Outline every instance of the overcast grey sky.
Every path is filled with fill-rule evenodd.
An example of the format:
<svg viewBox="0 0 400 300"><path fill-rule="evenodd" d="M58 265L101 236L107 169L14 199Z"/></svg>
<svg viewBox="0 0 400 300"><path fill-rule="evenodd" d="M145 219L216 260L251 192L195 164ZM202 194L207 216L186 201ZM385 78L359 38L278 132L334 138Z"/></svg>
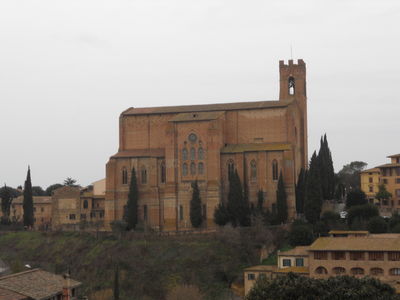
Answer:
<svg viewBox="0 0 400 300"><path fill-rule="evenodd" d="M352 160L363 160L371 166L387 162L386 155L400 153L400 96L399 91L400 71L400 0L378 0L305 1L295 0L89 0L0 0L0 182L15 186L23 184L28 164L31 164L33 184L45 187L71 176L86 185L105 176L105 163L118 147L118 115L128 107L195 104L223 102L273 100L278 98L278 60L290 58L290 44L295 58L303 58L307 64L308 79L309 155L319 146L319 138L326 131L332 152L336 171Z"/></svg>

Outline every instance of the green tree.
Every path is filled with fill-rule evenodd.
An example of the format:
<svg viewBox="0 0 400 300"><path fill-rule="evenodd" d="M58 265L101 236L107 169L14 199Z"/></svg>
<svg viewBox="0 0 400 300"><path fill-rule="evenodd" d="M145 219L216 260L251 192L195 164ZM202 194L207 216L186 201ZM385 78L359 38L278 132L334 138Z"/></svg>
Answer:
<svg viewBox="0 0 400 300"><path fill-rule="evenodd" d="M308 224L301 221L295 221L292 225L290 231L288 235L288 238L290 245L294 247L299 246L305 246L309 245L313 242L314 238L313 236L312 227Z"/></svg>
<svg viewBox="0 0 400 300"><path fill-rule="evenodd" d="M47 188L45 191L45 195L50 196L51 196L53 191L59 188L64 186L64 185L57 183L52 185L51 185L48 187Z"/></svg>
<svg viewBox="0 0 400 300"><path fill-rule="evenodd" d="M14 197L13 196L12 189L6 186L6 183L3 188L0 189L1 207L2 213L3 215L1 219L1 223L4 224L9 224L10 222L10 209L12 201Z"/></svg>
<svg viewBox="0 0 400 300"><path fill-rule="evenodd" d="M349 191L348 195L347 193L346 207L349 208L353 206L359 205L363 205L367 204L367 199L366 195L362 190L358 189L354 189L354 190Z"/></svg>
<svg viewBox="0 0 400 300"><path fill-rule="evenodd" d="M392 195L391 193L387 191L386 186L383 184L382 184L378 187L379 189L375 196L376 199L380 200L381 203L390 199L391 199Z"/></svg>
<svg viewBox="0 0 400 300"><path fill-rule="evenodd" d="M301 168L295 189L296 201L296 211L299 215L304 213L304 206L306 190L306 179L307 173L305 169Z"/></svg>
<svg viewBox="0 0 400 300"><path fill-rule="evenodd" d="M118 300L120 299L119 284L119 268L118 263L115 268L114 275L114 283L113 296L113 300Z"/></svg>
<svg viewBox="0 0 400 300"><path fill-rule="evenodd" d="M321 181L321 186L322 194L324 199L332 199L334 195L335 183L335 176L332 159L331 152L329 148L326 134L321 138L320 145L320 149L318 155L318 162Z"/></svg>
<svg viewBox="0 0 400 300"><path fill-rule="evenodd" d="M64 181L64 185L67 186L77 186L76 184L77 180L70 178L72 177L67 177Z"/></svg>
<svg viewBox="0 0 400 300"><path fill-rule="evenodd" d="M342 169L337 173L338 182L343 184L346 190L357 189L355 188L360 188L360 172L366 168L367 164L367 163L360 161L354 161L349 164L345 165L344 165Z"/></svg>
<svg viewBox="0 0 400 300"><path fill-rule="evenodd" d="M240 178L236 170L230 175L229 184L229 189L227 206L227 210L230 217L230 221L234 227L239 226L250 226L250 210L249 205L244 195Z"/></svg>
<svg viewBox="0 0 400 300"><path fill-rule="evenodd" d="M46 194L46 192L39 186L33 186L32 188L32 192L33 196L45 196Z"/></svg>
<svg viewBox="0 0 400 300"><path fill-rule="evenodd" d="M322 191L321 187L319 170L318 161L317 157L316 152L314 152L310 161L310 165L309 170L307 174L306 193L304 206L304 210L305 216L308 221L313 224L319 219L322 207Z"/></svg>
<svg viewBox="0 0 400 300"><path fill-rule="evenodd" d="M222 201L216 208L214 212L214 221L217 225L222 226L226 225L230 220L230 216L226 207Z"/></svg>
<svg viewBox="0 0 400 300"><path fill-rule="evenodd" d="M131 175L130 185L129 190L127 203L125 215L125 222L126 220L128 230L134 229L136 226L138 222L138 199L139 201L138 191L137 180L135 168L132 168Z"/></svg>
<svg viewBox="0 0 400 300"><path fill-rule="evenodd" d="M194 228L197 228L201 226L203 220L202 213L201 201L199 189L198 185L197 180L192 183L192 198L190 202L190 219L191 223Z"/></svg>
<svg viewBox="0 0 400 300"><path fill-rule="evenodd" d="M348 220L348 224L351 225L356 221L361 222L367 222L372 218L376 216L379 216L379 212L376 206L368 204L364 205L354 206L348 210L348 217L347 215Z"/></svg>
<svg viewBox="0 0 400 300"><path fill-rule="evenodd" d="M288 216L287 197L284 185L283 179L282 172L280 172L276 194L277 202L277 214L278 222L281 223L285 223L287 220Z"/></svg>
<svg viewBox="0 0 400 300"><path fill-rule="evenodd" d="M367 228L370 233L386 233L388 229L388 225L384 218L380 216L375 216L370 219L367 225Z"/></svg>
<svg viewBox="0 0 400 300"><path fill-rule="evenodd" d="M27 176L24 186L23 199L23 222L24 226L29 227L33 227L34 223L34 219L33 200L32 189L31 176L30 167L28 167Z"/></svg>
<svg viewBox="0 0 400 300"><path fill-rule="evenodd" d="M257 194L257 209L259 213L262 213L263 212L264 198L264 194L263 190L259 190Z"/></svg>

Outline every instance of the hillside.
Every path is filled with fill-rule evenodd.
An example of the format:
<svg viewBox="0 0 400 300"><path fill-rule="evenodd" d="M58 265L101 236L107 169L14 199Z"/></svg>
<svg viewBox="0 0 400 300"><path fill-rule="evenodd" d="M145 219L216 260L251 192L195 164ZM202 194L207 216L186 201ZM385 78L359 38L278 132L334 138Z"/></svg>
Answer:
<svg viewBox="0 0 400 300"><path fill-rule="evenodd" d="M114 269L117 262L120 267L120 288L123 299L164 299L169 290L180 284L190 284L198 286L207 299L225 299L231 283L241 277L242 268L259 262L258 252L261 245L273 243L273 236L281 236L267 231L249 229L245 231L231 228L227 228L215 234L203 236L160 237L153 235L145 235L137 236L129 235L119 238L113 235L109 235L99 238L89 233L59 232L42 233L38 232L0 232L0 258L9 264L14 272L23 270L25 264L29 264L33 267L38 267L58 273L65 272L69 267L72 277L83 282L83 292L94 300L109 299L98 295L110 293L113 286Z"/></svg>

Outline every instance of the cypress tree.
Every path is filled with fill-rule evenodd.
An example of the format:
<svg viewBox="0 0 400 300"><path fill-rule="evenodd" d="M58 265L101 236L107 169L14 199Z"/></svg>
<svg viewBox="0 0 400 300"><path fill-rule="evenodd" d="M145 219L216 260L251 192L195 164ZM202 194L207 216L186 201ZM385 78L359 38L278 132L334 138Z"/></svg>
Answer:
<svg viewBox="0 0 400 300"><path fill-rule="evenodd" d="M310 161L310 165L309 170L307 174L306 193L305 197L304 210L305 216L308 221L313 224L319 219L321 211L322 205L322 197L323 199L320 177L318 162L318 158L317 157L316 152L314 152Z"/></svg>
<svg viewBox="0 0 400 300"><path fill-rule="evenodd" d="M229 181L229 191L228 196L227 211L230 217L230 221L234 227L239 226L250 226L250 211L249 207L248 202L244 196L242 185L238 174L236 169L230 176Z"/></svg>
<svg viewBox="0 0 400 300"><path fill-rule="evenodd" d="M193 227L196 228L200 227L203 221L201 207L201 200L197 180L192 183L192 190L193 188L192 194L192 198L190 204L190 220Z"/></svg>
<svg viewBox="0 0 400 300"><path fill-rule="evenodd" d="M119 267L117 263L115 270L114 279L114 283L113 298L114 300L118 300L120 299L119 294Z"/></svg>
<svg viewBox="0 0 400 300"><path fill-rule="evenodd" d="M326 134L324 136L324 142L326 154L327 172L329 173L327 174L328 180L328 199L332 199L334 198L335 188L335 176L333 164L332 155L330 150L329 147Z"/></svg>
<svg viewBox="0 0 400 300"><path fill-rule="evenodd" d="M138 190L136 174L135 168L132 168L130 184L128 197L126 211L125 218L125 222L126 220L128 230L134 229L136 226L138 222Z"/></svg>
<svg viewBox="0 0 400 300"><path fill-rule="evenodd" d="M287 220L288 216L287 197L284 185L283 179L282 172L280 172L276 194L277 200L277 221L280 223L285 223Z"/></svg>
<svg viewBox="0 0 400 300"><path fill-rule="evenodd" d="M329 148L326 134L321 138L320 143L320 149L318 155L318 162L320 171L321 181L321 186L324 199L332 199L334 195L335 181L333 164L332 159L331 152Z"/></svg>
<svg viewBox="0 0 400 300"><path fill-rule="evenodd" d="M306 172L302 167L301 169L298 177L298 181L297 181L295 193L296 193L296 212L299 214L303 214L304 212L304 206L306 183Z"/></svg>
<svg viewBox="0 0 400 300"><path fill-rule="evenodd" d="M28 227L32 227L34 224L34 216L33 203L32 188L31 177L30 168L28 165L27 177L25 181L24 187L23 198L23 220L24 226Z"/></svg>
<svg viewBox="0 0 400 300"><path fill-rule="evenodd" d="M222 226L226 225L230 220L231 219L226 207L222 201L216 208L214 212L214 221L217 225Z"/></svg>

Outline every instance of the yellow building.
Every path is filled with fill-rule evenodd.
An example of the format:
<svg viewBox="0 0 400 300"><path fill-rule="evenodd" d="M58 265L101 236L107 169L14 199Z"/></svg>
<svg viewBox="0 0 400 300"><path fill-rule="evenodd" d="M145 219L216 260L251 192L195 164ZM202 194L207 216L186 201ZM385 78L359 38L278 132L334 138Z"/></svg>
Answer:
<svg viewBox="0 0 400 300"><path fill-rule="evenodd" d="M381 214L385 214L388 215L394 212L400 212L400 154L388 156L391 161L389 163L378 166L375 168L363 171L360 175L361 177L361 188L367 195L369 199L380 207ZM391 199L380 201L375 199L375 195L378 191L378 184L384 184L388 192L390 192L392 195Z"/></svg>
<svg viewBox="0 0 400 300"><path fill-rule="evenodd" d="M33 196L34 221L34 225L35 229L47 229L50 227L52 219L51 197L47 196ZM13 200L11 205L10 212L10 217L11 221L18 222L23 222L23 196L21 195Z"/></svg>

